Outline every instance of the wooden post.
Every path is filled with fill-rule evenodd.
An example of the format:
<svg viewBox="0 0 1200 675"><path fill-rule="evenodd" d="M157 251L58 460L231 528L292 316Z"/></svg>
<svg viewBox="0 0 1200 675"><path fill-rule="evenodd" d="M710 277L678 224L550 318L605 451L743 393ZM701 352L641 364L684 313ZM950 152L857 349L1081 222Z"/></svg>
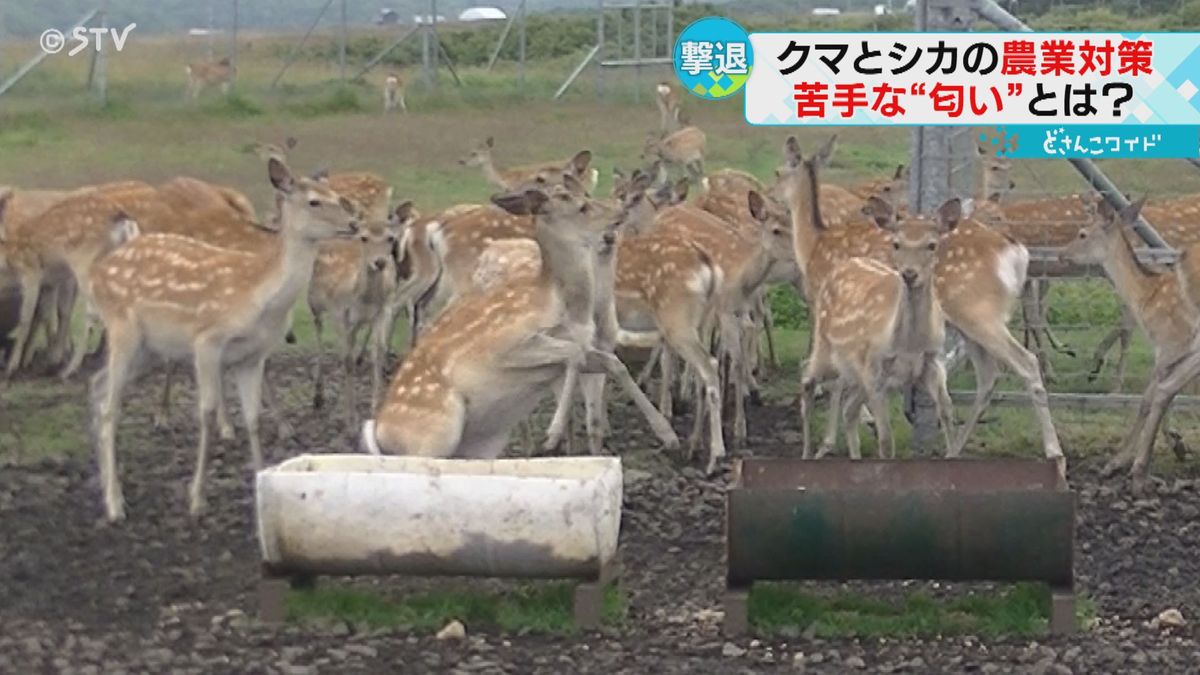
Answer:
<svg viewBox="0 0 1200 675"><path fill-rule="evenodd" d="M518 33L519 53L519 83L523 94L526 81L526 16L526 3L522 2L519 9L520 14L519 19Z"/></svg>
<svg viewBox="0 0 1200 675"><path fill-rule="evenodd" d="M232 69L230 76L230 87L228 91L233 92L236 85L237 77L237 55L238 47L237 42L239 18L239 9L238 0L232 0L232 8L230 62Z"/></svg>
<svg viewBox="0 0 1200 675"><path fill-rule="evenodd" d="M345 81L346 77L346 62L347 40L347 5L346 0L341 0L340 7L340 23L339 46L339 75L341 80Z"/></svg>
<svg viewBox="0 0 1200 675"><path fill-rule="evenodd" d="M440 40L437 31L438 16L437 11L437 0L430 0L431 40L431 76L435 87L438 83L439 75L438 71L440 66L439 63L440 57L439 50Z"/></svg>

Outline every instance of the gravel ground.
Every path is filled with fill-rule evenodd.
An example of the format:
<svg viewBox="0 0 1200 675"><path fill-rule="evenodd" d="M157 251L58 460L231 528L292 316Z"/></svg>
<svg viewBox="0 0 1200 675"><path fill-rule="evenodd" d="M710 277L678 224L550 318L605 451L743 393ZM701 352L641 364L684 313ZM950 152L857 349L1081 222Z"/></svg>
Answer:
<svg viewBox="0 0 1200 675"><path fill-rule="evenodd" d="M186 514L186 494L195 435L188 384L180 387L171 431L155 431L149 421L158 379L132 386L118 442L130 519L115 527L103 523L94 466L89 457L0 467L0 672L277 672L504 672L508 673L637 672L736 673L778 671L1137 673L1200 672L1200 554L1200 483L1194 475L1165 477L1142 499L1134 499L1123 481L1101 482L1093 462L1075 462L1071 478L1079 497L1077 577L1080 588L1097 603L1098 626L1068 639L989 641L971 637L888 640L823 640L803 637L724 640L718 628L722 579L722 495L728 476L710 480L674 459L650 456L627 470L621 543L629 614L623 626L571 636L509 635L469 628L466 641L437 641L429 631L359 631L348 625L267 627L253 621L258 552L253 532L252 486L243 439L218 446L208 475L209 512L197 523ZM298 433L282 443L265 427L269 462L306 451L349 451L350 434L328 416L309 413L305 363L289 354L268 367L288 395L287 415ZM796 431L791 408L750 408L751 446ZM614 448L654 447L639 421L624 406L613 412ZM1181 610L1189 625L1165 631L1148 622L1168 607ZM397 579L380 582L401 590L407 582ZM82 397L82 384L62 394Z"/></svg>

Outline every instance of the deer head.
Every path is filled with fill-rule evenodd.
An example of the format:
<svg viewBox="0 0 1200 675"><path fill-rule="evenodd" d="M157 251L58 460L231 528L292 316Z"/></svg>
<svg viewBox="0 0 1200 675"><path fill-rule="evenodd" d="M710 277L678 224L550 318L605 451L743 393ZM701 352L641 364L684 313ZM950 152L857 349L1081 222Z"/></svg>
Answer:
<svg viewBox="0 0 1200 675"><path fill-rule="evenodd" d="M1080 229L1077 238L1062 248L1059 256L1060 260L1082 265L1091 264L1102 264L1108 260L1115 245L1128 245L1123 238L1123 229L1136 222L1147 197L1143 196L1140 200L1119 211L1115 209L1106 201L1100 200L1096 207L1096 212L1090 224Z"/></svg>
<svg viewBox="0 0 1200 675"><path fill-rule="evenodd" d="M779 263L790 263L798 275L795 261L790 216L786 209L775 201L761 194L756 190L750 190L747 194L749 211L752 216L762 226L762 243L771 261Z"/></svg>
<svg viewBox="0 0 1200 675"><path fill-rule="evenodd" d="M923 288L930 282L937 259L941 239L954 230L963 218L962 202L957 198L950 199L940 206L934 218L921 215L900 218L892 205L878 196L871 196L862 210L876 225L890 234L893 265L909 288Z"/></svg>
<svg viewBox="0 0 1200 675"><path fill-rule="evenodd" d="M354 235L358 229L359 215L355 206L351 201L335 193L325 182L308 178L294 176L285 163L272 157L268 162L268 174L273 185L280 194L281 229L286 234L290 233L311 241Z"/></svg>
<svg viewBox="0 0 1200 675"><path fill-rule="evenodd" d="M477 167L486 165L492 161L492 157L491 152L494 146L494 141L493 137L489 136L481 143L477 145L469 151L467 155L458 160L459 165Z"/></svg>

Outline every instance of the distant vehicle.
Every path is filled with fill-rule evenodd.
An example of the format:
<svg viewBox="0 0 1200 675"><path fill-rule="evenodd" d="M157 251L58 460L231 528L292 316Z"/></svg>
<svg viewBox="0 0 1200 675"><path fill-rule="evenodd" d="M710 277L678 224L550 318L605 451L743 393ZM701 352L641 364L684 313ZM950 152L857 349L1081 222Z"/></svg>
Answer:
<svg viewBox="0 0 1200 675"><path fill-rule="evenodd" d="M195 28L189 29L187 34L190 36L203 36L220 34L222 31L219 29Z"/></svg>
<svg viewBox="0 0 1200 675"><path fill-rule="evenodd" d="M817 16L833 16L840 15L840 9L834 8L817 7L812 9L812 15Z"/></svg>
<svg viewBox="0 0 1200 675"><path fill-rule="evenodd" d="M390 8L380 8L380 15L373 21L377 25L392 25L400 23L400 15L394 10Z"/></svg>
<svg viewBox="0 0 1200 675"><path fill-rule="evenodd" d="M498 8L494 7L479 6L466 9L459 15L458 20L464 22L503 20L507 19L505 12Z"/></svg>
<svg viewBox="0 0 1200 675"><path fill-rule="evenodd" d="M415 24L422 25L432 23L430 15L414 15L413 19ZM445 16L438 14L436 20L437 23L444 23L447 21Z"/></svg>
<svg viewBox="0 0 1200 675"><path fill-rule="evenodd" d="M877 16L881 16L885 15L889 13L887 6L882 4L876 4L874 8L874 14Z"/></svg>

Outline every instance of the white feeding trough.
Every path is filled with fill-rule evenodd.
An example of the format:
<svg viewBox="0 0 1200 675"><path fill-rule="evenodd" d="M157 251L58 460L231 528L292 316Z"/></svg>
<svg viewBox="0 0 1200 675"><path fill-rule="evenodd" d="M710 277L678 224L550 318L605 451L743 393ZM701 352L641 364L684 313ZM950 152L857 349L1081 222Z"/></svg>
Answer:
<svg viewBox="0 0 1200 675"><path fill-rule="evenodd" d="M381 575L570 578L591 581L598 590L610 579L616 557L623 489L620 459L600 457L470 460L348 454L302 455L257 473L256 506L264 575L268 579L313 577L319 575ZM282 591L276 582L260 600L265 620L282 619ZM597 589L593 600L597 614L601 603ZM577 591L576 619L581 618Z"/></svg>

